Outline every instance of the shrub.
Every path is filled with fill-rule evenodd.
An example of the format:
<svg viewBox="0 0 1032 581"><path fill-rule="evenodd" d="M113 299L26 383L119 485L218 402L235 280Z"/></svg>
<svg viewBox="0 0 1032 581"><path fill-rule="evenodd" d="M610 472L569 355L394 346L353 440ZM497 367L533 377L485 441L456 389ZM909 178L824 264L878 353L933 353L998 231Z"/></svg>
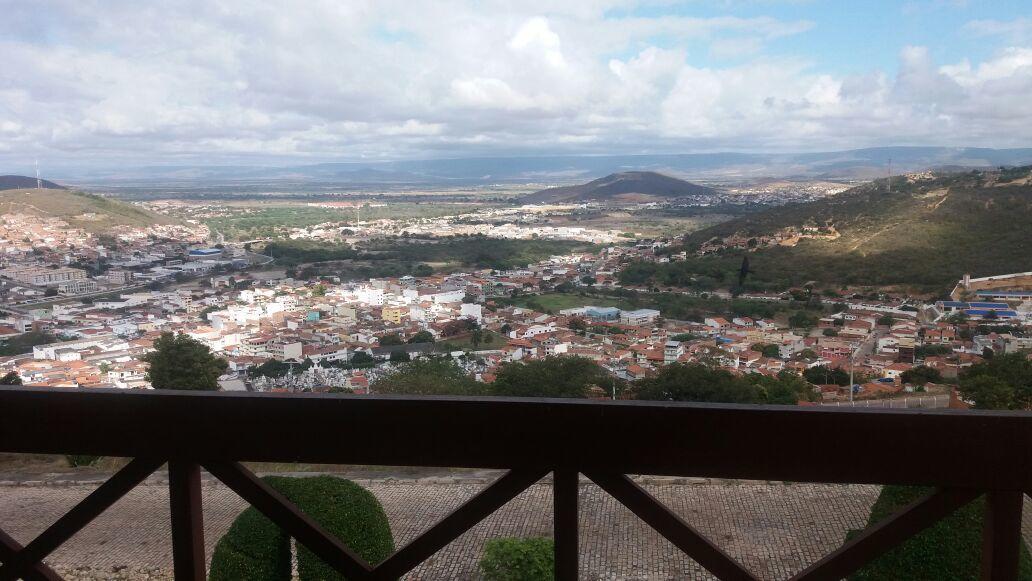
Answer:
<svg viewBox="0 0 1032 581"><path fill-rule="evenodd" d="M65 457L68 464L72 467L93 466L102 456L90 455L66 455Z"/></svg>
<svg viewBox="0 0 1032 581"><path fill-rule="evenodd" d="M262 479L286 497L331 534L368 562L377 564L393 552L394 544L386 515L376 498L365 489L350 481L330 476L306 478L268 477ZM213 554L209 579L213 581L226 581L240 579L267 581L289 580L291 576L290 538L252 506L244 511L218 543ZM344 578L305 547L298 544L298 572L301 580L333 580Z"/></svg>
<svg viewBox="0 0 1032 581"><path fill-rule="evenodd" d="M963 580L980 578L984 498L978 498L870 563L849 578L855 581L885 581L901 579L934 581L944 579ZM885 486L871 510L868 527L888 517L906 505L931 492L929 488L899 486ZM1020 559L1019 579L1032 581L1032 562L1026 545L1022 541ZM860 532L850 531L847 540Z"/></svg>
<svg viewBox="0 0 1032 581"><path fill-rule="evenodd" d="M549 581L554 579L554 541L549 538L507 538L489 540L486 544L480 563L480 568L485 581Z"/></svg>
<svg viewBox="0 0 1032 581"><path fill-rule="evenodd" d="M387 558L394 550L394 542L387 517L381 505L370 492L351 481L330 476L294 479L287 491L287 496L322 527L369 563L376 564ZM301 580L324 581L345 578L304 547L298 546L298 572Z"/></svg>
<svg viewBox="0 0 1032 581"><path fill-rule="evenodd" d="M289 537L255 508L249 507L238 516L228 531L218 542L213 553L209 575L209 581L231 581L239 579L248 579L254 581L285 581L291 579L291 558ZM281 487L274 481L283 479L265 478L277 491Z"/></svg>

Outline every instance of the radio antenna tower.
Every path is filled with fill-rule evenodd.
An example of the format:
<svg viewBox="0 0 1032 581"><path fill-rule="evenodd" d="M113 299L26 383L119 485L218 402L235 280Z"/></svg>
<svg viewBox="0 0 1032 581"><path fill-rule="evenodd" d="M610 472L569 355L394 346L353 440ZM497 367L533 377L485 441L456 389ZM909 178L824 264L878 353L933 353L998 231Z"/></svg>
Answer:
<svg viewBox="0 0 1032 581"><path fill-rule="evenodd" d="M38 158L35 162L36 189L38 191L42 190L42 181L40 177L39 165L38 164Z"/></svg>
<svg viewBox="0 0 1032 581"><path fill-rule="evenodd" d="M887 176L888 188L888 192L891 193L892 180L892 161L891 156L888 160L888 172Z"/></svg>

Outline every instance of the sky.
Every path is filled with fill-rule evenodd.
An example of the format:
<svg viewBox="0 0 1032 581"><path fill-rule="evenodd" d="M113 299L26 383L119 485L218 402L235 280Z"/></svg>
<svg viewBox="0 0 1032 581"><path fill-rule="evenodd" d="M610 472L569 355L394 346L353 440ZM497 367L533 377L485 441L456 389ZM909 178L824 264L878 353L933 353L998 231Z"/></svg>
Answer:
<svg viewBox="0 0 1032 581"><path fill-rule="evenodd" d="M1026 0L923 0L893 1L745 0L673 1L590 0L538 1L182 0L154 2L120 0L0 0L0 171L31 167L33 160L51 166L277 163L555 154L825 151L889 145L1032 147L1032 8Z"/></svg>

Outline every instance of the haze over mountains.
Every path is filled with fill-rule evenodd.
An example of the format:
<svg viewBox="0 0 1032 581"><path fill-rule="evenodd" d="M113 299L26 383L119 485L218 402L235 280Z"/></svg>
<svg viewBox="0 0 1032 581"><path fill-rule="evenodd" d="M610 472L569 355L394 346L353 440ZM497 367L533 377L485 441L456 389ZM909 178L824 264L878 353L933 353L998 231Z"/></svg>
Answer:
<svg viewBox="0 0 1032 581"><path fill-rule="evenodd" d="M616 172L633 171L652 171L687 179L732 180L771 177L850 179L871 179L888 175L890 159L893 173L939 168L981 168L1032 163L1032 148L1008 149L926 147L884 147L830 152L772 154L768 153L731 153L509 157L324 163L315 164L188 166L182 165L103 168L56 168L46 174L77 184L96 184L169 183L191 185L248 183L346 185L371 184L451 185L505 183L537 183L561 185L580 183Z"/></svg>
<svg viewBox="0 0 1032 581"><path fill-rule="evenodd" d="M692 196L715 194L718 190L654 172L633 171L612 174L585 184L544 189L521 199L522 203L528 204L545 203L562 203L592 201L605 201L634 203L641 202L665 201Z"/></svg>

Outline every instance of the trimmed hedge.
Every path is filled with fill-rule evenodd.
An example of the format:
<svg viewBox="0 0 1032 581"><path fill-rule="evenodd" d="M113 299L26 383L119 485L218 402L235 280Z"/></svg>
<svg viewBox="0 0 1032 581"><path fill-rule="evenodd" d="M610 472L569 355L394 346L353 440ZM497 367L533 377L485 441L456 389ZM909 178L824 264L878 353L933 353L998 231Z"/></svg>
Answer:
<svg viewBox="0 0 1032 581"><path fill-rule="evenodd" d="M504 538L489 540L485 545L484 553L480 562L480 568L485 581L554 581L554 541L549 538Z"/></svg>
<svg viewBox="0 0 1032 581"><path fill-rule="evenodd" d="M903 579L920 581L959 580L978 580L980 575L984 497L980 497L867 565L849 578L855 581L892 581ZM930 493L929 487L885 486L872 508L868 527L890 516L904 506ZM1032 580L1032 563L1027 546L1022 541L1020 559L1019 580ZM861 531L850 531L847 540L856 535Z"/></svg>
<svg viewBox="0 0 1032 581"><path fill-rule="evenodd" d="M330 476L320 476L307 478L265 477L264 481L291 501L310 517L368 562L377 564L393 552L394 544L388 521L381 505L371 493L353 482ZM291 577L290 538L254 508L249 506L237 519L216 546L209 575L210 581L227 581L241 579L260 581L288 581ZM298 543L298 571L301 581L345 579L303 546Z"/></svg>
<svg viewBox="0 0 1032 581"><path fill-rule="evenodd" d="M250 506L238 516L228 531L218 542L213 553L209 575L210 581L232 581L243 579L254 581L289 581L291 577L291 556L289 539L286 534L256 509ZM277 483L269 482L275 488L279 490Z"/></svg>
<svg viewBox="0 0 1032 581"><path fill-rule="evenodd" d="M370 492L351 481L331 476L292 479L286 495L307 514L367 562L374 564L384 561L394 550L394 542L387 517L381 505ZM303 546L298 545L298 573L302 581L344 580L342 576Z"/></svg>

